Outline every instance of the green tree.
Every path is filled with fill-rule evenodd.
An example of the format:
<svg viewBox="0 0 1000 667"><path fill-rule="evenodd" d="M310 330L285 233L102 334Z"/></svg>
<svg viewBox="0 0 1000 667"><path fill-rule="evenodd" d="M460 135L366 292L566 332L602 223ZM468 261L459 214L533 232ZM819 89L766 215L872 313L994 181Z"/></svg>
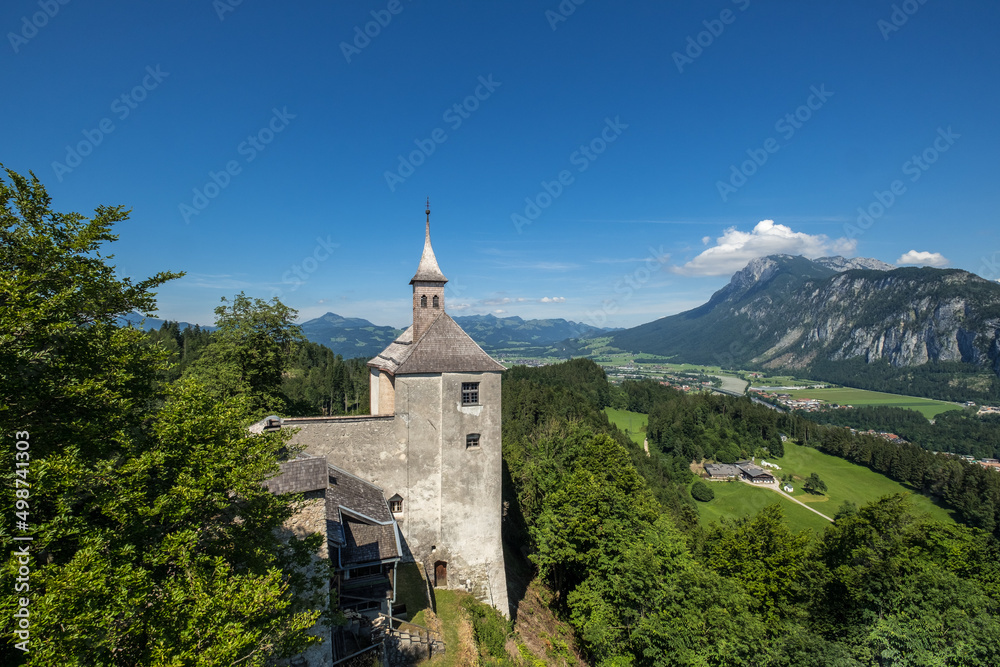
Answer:
<svg viewBox="0 0 1000 667"><path fill-rule="evenodd" d="M774 434L767 445L767 447L770 457L776 458L780 458L784 456L784 444L780 435Z"/></svg>
<svg viewBox="0 0 1000 667"><path fill-rule="evenodd" d="M695 481L691 488L691 496L696 500L703 502L708 502L714 499L715 493L711 487L702 481Z"/></svg>
<svg viewBox="0 0 1000 667"><path fill-rule="evenodd" d="M803 484L803 489L807 492L813 494L824 494L827 490L827 485L818 476L815 472L810 474Z"/></svg>
<svg viewBox="0 0 1000 667"><path fill-rule="evenodd" d="M780 505L776 503L766 507L755 516L734 520L727 520L713 526L706 537L704 552L707 563L715 572L736 579L750 595L753 601L751 606L773 632L779 627L779 622L794 616L805 595L803 584L808 567L807 555L811 539L807 533L793 534L788 527Z"/></svg>
<svg viewBox="0 0 1000 667"><path fill-rule="evenodd" d="M212 341L201 356L187 369L186 376L198 378L204 384L215 388L220 397L242 395L250 396L253 412L261 417L267 412L286 412L288 401L281 389L283 375L290 364L293 343L303 340L300 329L293 323L297 311L284 305L276 297L269 302L258 299L251 299L241 292L230 302L223 296L222 304L215 309L217 327L212 336Z"/></svg>
<svg viewBox="0 0 1000 667"><path fill-rule="evenodd" d="M54 212L43 184L8 170L9 182L0 178L0 359L0 470L6 490L0 502L0 534L6 544L25 531L14 521L14 436L29 442L27 475L30 511L30 586L31 652L26 654L12 647L15 596L0 597L1 663L43 665L127 665L262 664L271 656L298 650L310 642L306 630L318 615L307 568L317 538L280 545L271 532L293 511L288 499L273 497L261 484L275 469L281 438L248 435L247 399L237 396L218 404L196 383L184 383L161 395L166 352L138 330L117 325L123 314L155 311L154 288L181 274L165 273L137 282L116 275L103 246L116 239L111 226L128 218L122 207L99 207L92 218ZM0 588L13 592L20 562L10 554L0 564Z"/></svg>

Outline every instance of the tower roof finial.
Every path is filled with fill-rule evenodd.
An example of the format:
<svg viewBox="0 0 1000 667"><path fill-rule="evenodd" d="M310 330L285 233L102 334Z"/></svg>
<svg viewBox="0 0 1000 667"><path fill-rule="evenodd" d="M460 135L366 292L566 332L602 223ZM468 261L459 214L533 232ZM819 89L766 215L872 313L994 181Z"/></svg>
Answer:
<svg viewBox="0 0 1000 667"><path fill-rule="evenodd" d="M436 282L447 282L437 263L431 243L429 226L430 206L428 197L426 203L425 213L427 217L425 229L425 242L423 251L417 271L410 283L417 281Z"/></svg>

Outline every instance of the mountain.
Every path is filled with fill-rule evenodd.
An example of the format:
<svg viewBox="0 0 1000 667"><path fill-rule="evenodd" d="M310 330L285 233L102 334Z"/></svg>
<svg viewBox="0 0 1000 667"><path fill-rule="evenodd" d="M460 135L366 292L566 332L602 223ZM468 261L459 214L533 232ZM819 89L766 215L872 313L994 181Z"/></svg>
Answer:
<svg viewBox="0 0 1000 667"><path fill-rule="evenodd" d="M809 370L818 378L871 371L881 374L927 365L958 364L947 368L961 372L991 371L1000 375L1000 285L959 269L896 268L876 260L834 257L811 260L799 256L775 255L753 260L701 307L616 333L611 344L624 350L673 356L688 362L746 368Z"/></svg>
<svg viewBox="0 0 1000 667"><path fill-rule="evenodd" d="M570 338L589 338L604 335L615 330L597 328L592 326L563 319L537 319L525 320L520 317L509 317L499 318L489 315L457 316L452 318L482 347L496 349L519 343L529 343L533 345L548 345L560 342Z"/></svg>
<svg viewBox="0 0 1000 667"><path fill-rule="evenodd" d="M300 325L303 335L312 342L324 345L346 358L363 357L372 358L387 347L404 330L386 326L380 326L360 318L346 318L331 312L307 322Z"/></svg>
<svg viewBox="0 0 1000 667"><path fill-rule="evenodd" d="M160 329L165 320L149 317L144 317L140 314L136 313L131 313L127 315L119 318L119 324L123 326L126 324L135 328L140 328L145 331ZM200 326L201 330L214 331L216 327L208 325L198 325L186 322L178 322L178 328L181 330L190 327Z"/></svg>
<svg viewBox="0 0 1000 667"><path fill-rule="evenodd" d="M520 353L543 355L545 349L572 338L592 337L606 334L615 330L597 328L564 319L541 319L525 320L519 317L498 318L492 315L455 316L453 319L486 351L491 354L516 349ZM321 317L305 322L301 326L304 335L311 341L325 345L346 358L361 356L373 357L380 352L403 331L387 326L379 326L361 318L346 318L334 313L327 313Z"/></svg>

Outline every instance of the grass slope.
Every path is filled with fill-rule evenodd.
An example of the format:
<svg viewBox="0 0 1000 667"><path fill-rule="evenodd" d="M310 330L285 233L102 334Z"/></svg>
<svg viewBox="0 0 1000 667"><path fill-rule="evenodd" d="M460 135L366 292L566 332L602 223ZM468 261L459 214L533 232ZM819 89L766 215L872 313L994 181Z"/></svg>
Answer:
<svg viewBox="0 0 1000 667"><path fill-rule="evenodd" d="M635 442L639 445L643 445L646 435L646 430L648 423L648 415L609 407L604 409L604 411L610 422L616 426L630 437Z"/></svg>
<svg viewBox="0 0 1000 667"><path fill-rule="evenodd" d="M951 511L938 506L930 499L878 473L840 458L788 441L785 445L785 456L772 461L781 466L781 471L774 471L779 477L791 472L796 478L793 482L794 491L791 495L801 501L813 505L821 512L832 517L844 501L850 501L860 506L890 494L909 492L916 509L929 514L935 519L946 522L953 522ZM827 486L829 491L823 495L814 495L804 492L801 487L802 481L814 471Z"/></svg>
<svg viewBox="0 0 1000 667"><path fill-rule="evenodd" d="M751 516L757 513L763 508L776 502L781 504L788 526L794 531L811 530L822 532L830 523L816 514L769 489L757 488L742 482L710 482L710 487L715 493L715 498L707 503L697 502L700 524L705 527L725 517L736 518Z"/></svg>

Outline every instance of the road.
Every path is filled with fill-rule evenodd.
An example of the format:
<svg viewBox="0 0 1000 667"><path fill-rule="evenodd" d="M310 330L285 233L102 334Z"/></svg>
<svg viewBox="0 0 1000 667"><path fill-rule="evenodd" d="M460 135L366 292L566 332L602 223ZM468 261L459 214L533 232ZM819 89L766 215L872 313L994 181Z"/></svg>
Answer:
<svg viewBox="0 0 1000 667"><path fill-rule="evenodd" d="M780 489L780 484L755 484L746 480L740 480L745 483L757 488L763 487L771 490L781 495L815 513L832 523L834 522L834 520L805 503L802 502Z"/></svg>

